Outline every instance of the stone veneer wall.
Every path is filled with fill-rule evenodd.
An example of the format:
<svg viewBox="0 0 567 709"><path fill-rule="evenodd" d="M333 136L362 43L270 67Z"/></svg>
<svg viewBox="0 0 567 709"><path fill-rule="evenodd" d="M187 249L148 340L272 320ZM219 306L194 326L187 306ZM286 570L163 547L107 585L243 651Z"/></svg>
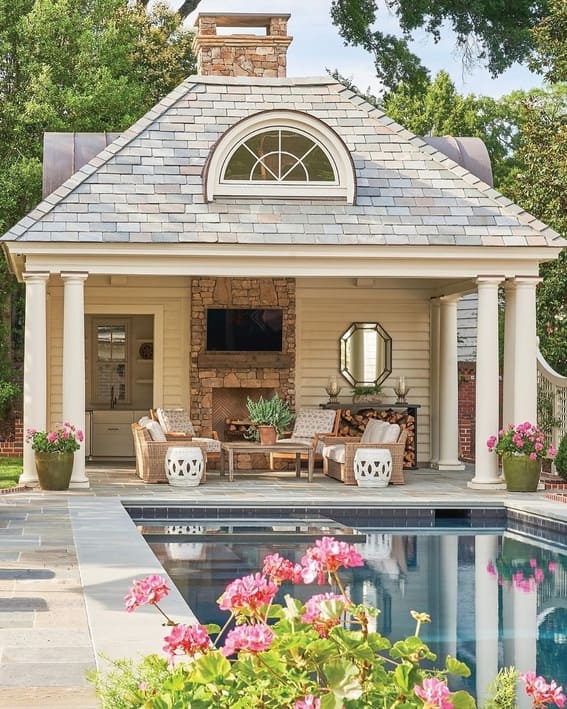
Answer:
<svg viewBox="0 0 567 709"><path fill-rule="evenodd" d="M286 77L286 53L292 38L287 35L287 16L233 15L223 15L212 13L199 16L196 21L197 33L194 40L193 47L197 60L197 73L201 75L228 76L276 77L282 78ZM217 26L244 26L249 23L258 26L265 22L266 35L244 34L217 35Z"/></svg>
<svg viewBox="0 0 567 709"><path fill-rule="evenodd" d="M212 430L213 388L272 388L295 409L296 301L294 278L265 279L238 278L194 278L191 282L191 418L203 433ZM273 352L255 353L206 352L206 311L208 307L247 308L281 307L283 311L283 338L282 353Z"/></svg>

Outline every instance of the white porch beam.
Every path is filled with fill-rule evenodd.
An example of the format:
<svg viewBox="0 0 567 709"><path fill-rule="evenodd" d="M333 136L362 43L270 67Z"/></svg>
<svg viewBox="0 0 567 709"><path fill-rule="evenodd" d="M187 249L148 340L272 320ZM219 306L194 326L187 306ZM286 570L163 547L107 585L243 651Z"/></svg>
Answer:
<svg viewBox="0 0 567 709"><path fill-rule="evenodd" d="M512 423L517 424L527 421L535 424L537 420L537 348L536 325L536 286L542 280L538 277L525 277L521 276L514 279L516 293L514 303L515 320L514 337L510 344L512 348L514 361L513 370L513 396Z"/></svg>
<svg viewBox="0 0 567 709"><path fill-rule="evenodd" d="M486 442L489 436L497 434L499 426L499 362L498 339L498 288L502 279L498 277L478 277L477 281L478 297L476 378L475 445L475 476L467 485L472 488L491 487L502 484L498 474L498 457L489 451Z"/></svg>
<svg viewBox="0 0 567 709"><path fill-rule="evenodd" d="M461 470L465 467L459 459L458 402L457 328L457 303L460 297L456 295L451 295L440 298L440 340L439 363L439 459L435 467L441 470Z"/></svg>
<svg viewBox="0 0 567 709"><path fill-rule="evenodd" d="M84 319L84 283L88 273L60 273L64 286L63 362L63 414L64 420L85 431L85 342ZM85 472L85 446L84 442L75 453L73 470L70 483L70 488L89 488L89 482Z"/></svg>
<svg viewBox="0 0 567 709"><path fill-rule="evenodd" d="M23 276L26 295L25 312L24 359L23 422L24 434L23 463L23 472L20 478L20 483L37 484L38 480L31 443L24 442L27 429L46 430L47 424L47 387L46 338L46 286L50 274L46 272L25 272Z"/></svg>

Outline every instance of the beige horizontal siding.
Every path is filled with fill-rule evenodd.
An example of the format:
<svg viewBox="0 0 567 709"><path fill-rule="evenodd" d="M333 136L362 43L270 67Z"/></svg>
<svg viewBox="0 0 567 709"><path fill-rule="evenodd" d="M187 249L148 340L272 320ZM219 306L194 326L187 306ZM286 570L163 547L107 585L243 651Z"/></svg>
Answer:
<svg viewBox="0 0 567 709"><path fill-rule="evenodd" d="M429 461L429 410L430 388L429 351L429 293L416 287L414 281L409 289L401 282L383 289L379 287L363 288L355 285L354 279L297 279L297 354L296 393L298 406L316 406L328 400L325 388L329 375L338 375L342 388L339 400L347 405L351 402L352 386L339 375L339 339L353 322L378 322L392 338L392 373L383 385L383 403L394 403L396 398L392 388L400 375L405 375L411 389L407 401L421 405L418 414L418 461Z"/></svg>

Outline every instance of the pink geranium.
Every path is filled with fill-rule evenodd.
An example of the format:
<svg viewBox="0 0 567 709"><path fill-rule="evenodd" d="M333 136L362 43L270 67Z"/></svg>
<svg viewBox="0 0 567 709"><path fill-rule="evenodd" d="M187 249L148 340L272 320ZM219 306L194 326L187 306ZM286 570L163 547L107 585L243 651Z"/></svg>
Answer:
<svg viewBox="0 0 567 709"><path fill-rule="evenodd" d="M175 655L184 654L193 657L203 653L212 646L206 627L200 624L191 626L180 624L173 627L169 635L164 638L165 644L163 650L168 654L171 660Z"/></svg>
<svg viewBox="0 0 567 709"><path fill-rule="evenodd" d="M321 705L321 702L319 698L315 697L311 694L307 694L303 699L296 701L294 705L294 709L320 709Z"/></svg>
<svg viewBox="0 0 567 709"><path fill-rule="evenodd" d="M567 699L560 686L553 680L548 684L543 677L537 676L534 671L521 674L520 677L525 683L525 688L526 692L532 699L534 708L541 709L551 705L557 706L561 709L565 706Z"/></svg>
<svg viewBox="0 0 567 709"><path fill-rule="evenodd" d="M258 653L268 649L274 638L274 633L269 627L260 623L253 625L243 625L239 626L228 632L224 646L221 650L222 654L227 657L241 650L253 653Z"/></svg>
<svg viewBox="0 0 567 709"><path fill-rule="evenodd" d="M545 435L543 431L535 425L529 422L525 422L515 426L511 424L505 429L499 430L498 436L492 435L485 441L490 452L495 452L499 455L510 455L521 454L529 456L531 460L535 460L546 457L553 458L556 454L556 449L552 446L545 447Z"/></svg>
<svg viewBox="0 0 567 709"><path fill-rule="evenodd" d="M451 693L445 682L437 678L428 678L424 680L422 685L415 685L414 690L415 694L424 701L424 707L427 709L453 709L454 705L450 700Z"/></svg>
<svg viewBox="0 0 567 709"><path fill-rule="evenodd" d="M142 605L150 604L155 605L169 593L169 587L165 578L158 575L150 575L141 580L134 580L133 584L128 593L124 598L126 610L132 612Z"/></svg>
<svg viewBox="0 0 567 709"><path fill-rule="evenodd" d="M332 537L324 537L316 542L316 546L307 549L306 553L300 562L304 568L303 575L304 582L309 583L317 579L320 584L325 583L326 575L334 573L340 568L364 566L363 558L353 545L336 540Z"/></svg>
<svg viewBox="0 0 567 709"><path fill-rule="evenodd" d="M341 615L345 608L350 603L345 596L333 593L325 593L316 595L309 599L305 606L305 611L301 619L303 623L311 624L320 637L326 637L331 629L339 624L341 619Z"/></svg>
<svg viewBox="0 0 567 709"><path fill-rule="evenodd" d="M289 580L293 583L301 583L303 579L303 567L299 564L295 564L276 553L271 555L266 556L264 560L263 571L274 583L279 584Z"/></svg>
<svg viewBox="0 0 567 709"><path fill-rule="evenodd" d="M263 606L270 604L278 591L278 586L273 582L260 573L243 577L232 582L228 585L218 601L220 608L234 613L245 612L249 612L253 613L258 610Z"/></svg>

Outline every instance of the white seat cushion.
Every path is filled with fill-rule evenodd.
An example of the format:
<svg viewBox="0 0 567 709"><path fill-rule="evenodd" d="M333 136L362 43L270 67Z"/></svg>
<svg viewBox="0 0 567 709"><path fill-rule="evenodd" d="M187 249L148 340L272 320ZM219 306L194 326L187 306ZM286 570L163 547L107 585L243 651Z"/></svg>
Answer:
<svg viewBox="0 0 567 709"><path fill-rule="evenodd" d="M342 444L335 444L323 446L322 453L323 457L330 459L340 464L344 464L345 460L345 446Z"/></svg>
<svg viewBox="0 0 567 709"><path fill-rule="evenodd" d="M361 439L361 443L377 443L381 442L385 431L389 425L387 422L375 419L369 419L367 423Z"/></svg>
<svg viewBox="0 0 567 709"><path fill-rule="evenodd" d="M401 430L399 424L389 424L388 427L383 436L382 442L387 443L394 443L398 441L400 434Z"/></svg>
<svg viewBox="0 0 567 709"><path fill-rule="evenodd" d="M190 436L195 436L195 430L186 410L181 408L158 408L156 411L157 418L163 430L168 433L177 432L183 432Z"/></svg>
<svg viewBox="0 0 567 709"><path fill-rule="evenodd" d="M143 416L139 419L138 424L139 425L145 428L146 423L152 419L148 416Z"/></svg>
<svg viewBox="0 0 567 709"><path fill-rule="evenodd" d="M157 421L149 420L145 425L145 427L148 431L153 441L157 441L162 442L167 440L166 436L161 426Z"/></svg>
<svg viewBox="0 0 567 709"><path fill-rule="evenodd" d="M193 441L206 442L206 452L211 453L220 452L221 448L220 441L216 440L212 438L202 437L195 437L193 436L191 440Z"/></svg>

